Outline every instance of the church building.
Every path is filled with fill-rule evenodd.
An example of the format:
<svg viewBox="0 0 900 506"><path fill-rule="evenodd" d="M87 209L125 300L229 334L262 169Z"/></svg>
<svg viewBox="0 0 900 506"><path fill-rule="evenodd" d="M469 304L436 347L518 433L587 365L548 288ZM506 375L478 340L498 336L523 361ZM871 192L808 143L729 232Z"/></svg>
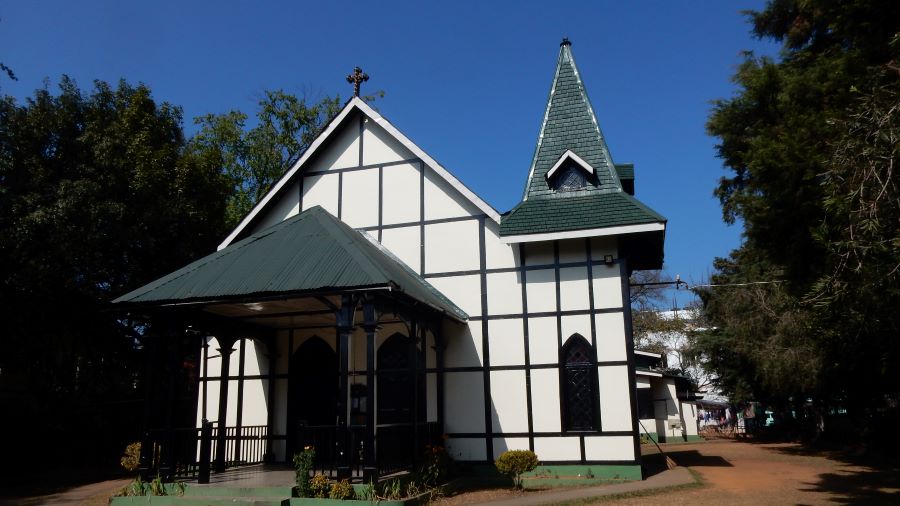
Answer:
<svg viewBox="0 0 900 506"><path fill-rule="evenodd" d="M495 210L373 108L355 95L271 190L210 255L113 301L116 308L152 320L153 391L148 394L148 406L146 446L171 449L162 459L176 473L196 463L201 422L212 420L212 457L219 469L240 463L287 462L306 445L316 447L317 467L340 476L380 476L412 465L427 444L442 444L456 461L488 463L509 449L532 449L545 466L570 466L571 471L640 479L640 438L628 279L633 270L662 268L666 219L635 198L635 170L632 164L614 163L567 40L562 41L531 166L523 169L522 201L506 213ZM172 401L172 392L190 392Z"/></svg>

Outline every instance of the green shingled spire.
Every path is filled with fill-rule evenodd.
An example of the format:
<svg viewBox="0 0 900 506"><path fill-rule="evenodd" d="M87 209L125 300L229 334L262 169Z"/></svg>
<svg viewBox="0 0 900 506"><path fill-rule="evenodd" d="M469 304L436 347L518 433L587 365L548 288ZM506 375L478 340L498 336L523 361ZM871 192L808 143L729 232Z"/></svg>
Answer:
<svg viewBox="0 0 900 506"><path fill-rule="evenodd" d="M622 190L610 153L598 124L573 57L570 42L565 38L560 46L556 70L550 92L542 125L524 194L522 199L575 196L584 192L554 192L546 178L547 173L566 151L570 150L594 168L595 174L589 178L583 191L618 191Z"/></svg>
<svg viewBox="0 0 900 506"><path fill-rule="evenodd" d="M620 164L621 175L612 159L572 55L570 42L565 38L561 44L556 68L534 156L529 173L522 202L501 218L500 236L515 236L517 241L531 240L528 236L542 238L533 240L546 240L547 234L568 233L567 237L584 237L601 234L599 230L614 227L649 224L665 224L666 219L630 195L633 190L634 168L629 164ZM652 232L659 236L651 253L653 260L642 265L662 265L662 232ZM547 175L555 166L556 170L548 182ZM575 156L563 158L569 150ZM584 164L589 165L591 170L582 170ZM620 178L628 181L625 189ZM584 230L584 235L572 234Z"/></svg>

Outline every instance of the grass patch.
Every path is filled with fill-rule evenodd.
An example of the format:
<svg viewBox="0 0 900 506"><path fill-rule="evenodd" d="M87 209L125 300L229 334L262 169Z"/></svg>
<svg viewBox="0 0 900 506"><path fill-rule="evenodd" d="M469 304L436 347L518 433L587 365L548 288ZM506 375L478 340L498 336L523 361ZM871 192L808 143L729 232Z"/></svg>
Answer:
<svg viewBox="0 0 900 506"><path fill-rule="evenodd" d="M701 488L706 486L700 474L692 469L687 468L695 482L664 487L628 492L575 499L575 500L556 503L550 503L549 506L575 506L593 504L608 503L633 498L637 498Z"/></svg>

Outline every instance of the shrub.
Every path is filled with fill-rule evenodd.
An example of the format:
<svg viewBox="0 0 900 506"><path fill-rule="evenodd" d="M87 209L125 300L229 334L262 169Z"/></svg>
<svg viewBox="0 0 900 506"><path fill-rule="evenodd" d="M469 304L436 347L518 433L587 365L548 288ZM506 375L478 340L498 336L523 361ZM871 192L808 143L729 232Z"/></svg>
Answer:
<svg viewBox="0 0 900 506"><path fill-rule="evenodd" d="M423 463L421 468L419 474L424 485L429 486L434 486L445 481L449 473L451 462L451 458L444 447L428 445L425 448Z"/></svg>
<svg viewBox="0 0 900 506"><path fill-rule="evenodd" d="M330 488L328 496L330 499L345 500L350 500L355 498L355 492L348 480L342 480L338 482L332 482Z"/></svg>
<svg viewBox="0 0 900 506"><path fill-rule="evenodd" d="M328 496L330 488L330 483L328 478L322 474L315 474L309 481L308 485L310 497L321 498L325 498Z"/></svg>
<svg viewBox="0 0 900 506"><path fill-rule="evenodd" d="M298 497L310 497L310 473L312 470L315 457L315 449L310 446L306 446L302 452L295 454L293 460L296 471L296 478Z"/></svg>
<svg viewBox="0 0 900 506"><path fill-rule="evenodd" d="M533 452L529 450L511 450L503 452L495 462L495 465L499 472L513 478L515 488L522 489L522 474L533 470L540 464L537 455Z"/></svg>
<svg viewBox="0 0 900 506"><path fill-rule="evenodd" d="M133 442L127 446L123 455L120 460L120 463L123 468L129 472L137 470L140 464L141 442Z"/></svg>

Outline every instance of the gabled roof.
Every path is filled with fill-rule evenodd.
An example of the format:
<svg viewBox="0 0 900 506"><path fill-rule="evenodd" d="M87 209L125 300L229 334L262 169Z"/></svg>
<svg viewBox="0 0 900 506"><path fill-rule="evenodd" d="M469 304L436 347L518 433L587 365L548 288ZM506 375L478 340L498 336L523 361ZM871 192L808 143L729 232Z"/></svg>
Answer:
<svg viewBox="0 0 900 506"><path fill-rule="evenodd" d="M522 200L558 196L548 185L546 174L566 151L571 151L596 170L596 176L587 190L613 191L621 189L616 169L586 92L572 54L570 43L565 39L560 48L557 65L528 178Z"/></svg>
<svg viewBox="0 0 900 506"><path fill-rule="evenodd" d="M221 249L232 243L272 200L282 192L302 169L308 160L325 145L330 136L339 130L340 126L344 123L354 110L358 110L385 130L442 178L474 205L496 222L500 222L500 213L478 196L442 166L391 124L376 111L358 97L354 96L327 126L298 160L257 204L251 211L217 248Z"/></svg>
<svg viewBox="0 0 900 506"><path fill-rule="evenodd" d="M114 304L162 305L175 303L237 300L249 297L296 296L318 292L379 288L401 292L442 312L459 321L465 321L469 316L441 293L370 237L353 229L318 206L241 240L114 300Z"/></svg>

